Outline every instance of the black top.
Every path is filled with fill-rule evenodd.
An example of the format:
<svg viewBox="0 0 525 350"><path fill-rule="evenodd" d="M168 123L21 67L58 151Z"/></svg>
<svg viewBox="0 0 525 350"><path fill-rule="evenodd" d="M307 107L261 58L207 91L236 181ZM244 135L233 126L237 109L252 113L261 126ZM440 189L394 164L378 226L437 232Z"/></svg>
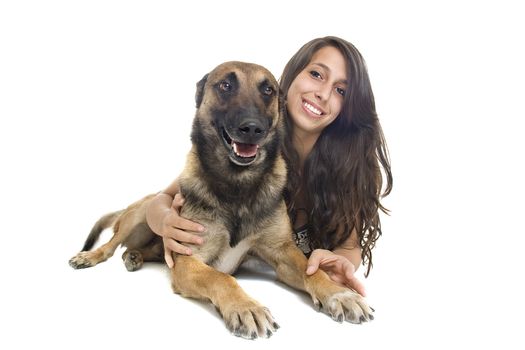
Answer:
<svg viewBox="0 0 525 350"><path fill-rule="evenodd" d="M306 256L309 256L313 250L308 234L308 230L309 224L308 223L298 228L294 228L293 239L298 247L301 249ZM305 208L298 208L292 215L292 222L295 223L297 216L297 212L301 210L307 213Z"/></svg>

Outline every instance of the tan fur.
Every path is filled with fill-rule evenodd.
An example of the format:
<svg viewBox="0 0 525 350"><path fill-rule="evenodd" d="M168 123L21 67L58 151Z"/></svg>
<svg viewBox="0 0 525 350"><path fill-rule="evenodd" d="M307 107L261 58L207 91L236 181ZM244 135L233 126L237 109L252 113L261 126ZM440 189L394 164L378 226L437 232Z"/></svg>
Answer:
<svg viewBox="0 0 525 350"><path fill-rule="evenodd" d="M281 194L286 181L286 166L280 152L272 158L269 143L276 140L283 128L278 98L267 99L264 104L260 97L260 83L265 80L277 88L277 82L267 70L260 66L236 62L229 62L218 67L198 85L197 98L197 110L194 127L195 136L205 135L206 140L215 140L214 154L205 156L213 160L227 158L227 153L217 134L213 113L218 109L229 111L251 106L261 113L270 115L272 119L265 139L260 142L259 152L252 165L237 174L232 174L229 162L218 170L218 175L224 173L224 180L213 178L203 168L202 156L195 141L187 158L186 165L178 180L183 195L188 196L180 215L205 225L204 244L200 246L191 245L193 256L175 256L175 266L171 272L173 290L183 296L211 301L222 316L229 330L236 335L247 338L268 337L278 328L269 310L247 295L231 275L249 252L257 255L275 268L279 280L293 287L310 293L315 306L330 315L335 320L359 323L373 319L372 311L363 298L353 291L334 283L321 269L311 276L305 275L307 260L292 240L292 227ZM161 261L162 247L160 238L151 232L146 223L146 209L154 196L150 195L132 204L121 213L117 213L118 219L113 226L115 232L111 240L96 250L80 252L69 261L74 268L91 267L111 257L117 247L121 244L129 248L122 256L129 271L139 269L144 261ZM235 73L240 89L232 98L225 100L217 97L216 86L231 72ZM236 188L217 188L235 177ZM264 164L272 164L271 169L262 176L257 171ZM241 226L235 234L228 228L237 219ZM243 196L244 191L251 191L257 195ZM109 226L114 220L107 219L102 222ZM232 235L237 235L239 242L232 241ZM253 184L257 176L261 176L259 183ZM222 166L213 164L214 168Z"/></svg>

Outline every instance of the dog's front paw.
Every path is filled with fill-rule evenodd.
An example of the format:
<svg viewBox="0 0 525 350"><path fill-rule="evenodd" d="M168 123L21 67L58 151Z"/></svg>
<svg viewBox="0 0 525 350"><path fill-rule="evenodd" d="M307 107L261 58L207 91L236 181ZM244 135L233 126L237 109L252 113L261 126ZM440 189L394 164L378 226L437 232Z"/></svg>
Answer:
<svg viewBox="0 0 525 350"><path fill-rule="evenodd" d="M93 260L93 259L92 255L90 251L83 251L85 252L80 252L75 256L69 260L69 265L75 269L79 269L91 267L96 265L96 264Z"/></svg>
<svg viewBox="0 0 525 350"><path fill-rule="evenodd" d="M254 301L247 302L236 303L224 310L217 309L222 316L225 322L227 327L234 335L248 339L254 339L258 337L264 337L268 338L280 327L274 320L268 308L262 306Z"/></svg>
<svg viewBox="0 0 525 350"><path fill-rule="evenodd" d="M325 298L325 300L314 299L314 303L316 307L332 317L333 320L340 322L345 321L358 324L369 321L374 320L373 309L368 304L362 296L355 292L350 290L338 292Z"/></svg>

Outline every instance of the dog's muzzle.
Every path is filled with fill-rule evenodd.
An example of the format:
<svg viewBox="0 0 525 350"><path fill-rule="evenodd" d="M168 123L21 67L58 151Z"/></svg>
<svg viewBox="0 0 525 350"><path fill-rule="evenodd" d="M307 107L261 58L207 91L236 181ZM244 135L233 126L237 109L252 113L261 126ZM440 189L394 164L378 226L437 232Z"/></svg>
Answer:
<svg viewBox="0 0 525 350"><path fill-rule="evenodd" d="M221 134L225 145L229 151L229 159L235 164L241 166L247 166L251 164L256 160L260 146L260 142L267 136L267 129L257 120L246 120L237 127L235 128L231 128L221 127Z"/></svg>

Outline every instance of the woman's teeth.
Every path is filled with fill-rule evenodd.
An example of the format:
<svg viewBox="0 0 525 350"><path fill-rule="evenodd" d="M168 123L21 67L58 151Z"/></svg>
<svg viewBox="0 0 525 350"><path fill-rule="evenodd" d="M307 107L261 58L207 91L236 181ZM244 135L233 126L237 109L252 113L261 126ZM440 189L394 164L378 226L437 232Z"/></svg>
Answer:
<svg viewBox="0 0 525 350"><path fill-rule="evenodd" d="M313 113L320 116L322 113L321 111L317 109L313 106L306 102L304 102L304 104L305 108L306 108Z"/></svg>

